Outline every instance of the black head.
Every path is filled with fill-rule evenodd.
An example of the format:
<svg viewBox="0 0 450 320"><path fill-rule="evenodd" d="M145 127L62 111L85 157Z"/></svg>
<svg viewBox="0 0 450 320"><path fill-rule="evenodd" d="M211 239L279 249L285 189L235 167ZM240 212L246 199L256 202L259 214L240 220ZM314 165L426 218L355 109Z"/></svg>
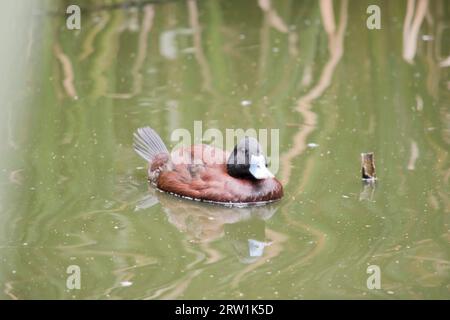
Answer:
<svg viewBox="0 0 450 320"><path fill-rule="evenodd" d="M267 168L266 160L264 156L261 152L261 148L257 140L254 138L246 136L236 145L227 162L227 173L236 178L251 179L260 179L273 178L273 175Z"/></svg>

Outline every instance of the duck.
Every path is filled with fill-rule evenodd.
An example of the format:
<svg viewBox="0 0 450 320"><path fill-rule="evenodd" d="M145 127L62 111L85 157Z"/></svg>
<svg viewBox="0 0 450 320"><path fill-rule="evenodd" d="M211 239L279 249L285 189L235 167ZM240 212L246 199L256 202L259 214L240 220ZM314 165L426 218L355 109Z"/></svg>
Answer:
<svg viewBox="0 0 450 320"><path fill-rule="evenodd" d="M260 144L255 138L248 136L243 137L235 146L231 152L226 151L210 145L200 144L179 147L169 152L163 141L156 131L149 127L141 127L134 132L134 141L133 146L136 153L148 162L148 180L160 191L191 200L223 205L242 207L257 205L263 205L278 201L283 197L283 186L268 169L266 158L262 153Z"/></svg>

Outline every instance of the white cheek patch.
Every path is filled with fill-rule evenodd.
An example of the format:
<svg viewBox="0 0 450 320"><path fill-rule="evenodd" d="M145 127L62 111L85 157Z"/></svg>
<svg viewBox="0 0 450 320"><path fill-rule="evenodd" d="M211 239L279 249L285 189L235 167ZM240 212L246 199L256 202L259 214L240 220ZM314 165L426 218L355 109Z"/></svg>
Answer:
<svg viewBox="0 0 450 320"><path fill-rule="evenodd" d="M253 165L258 165L265 166L265 159L263 155L258 155L260 156L255 155L251 155L250 164Z"/></svg>
<svg viewBox="0 0 450 320"><path fill-rule="evenodd" d="M249 170L252 175L257 179L263 179L272 178L275 176L267 169L265 159L263 155L252 155L250 161L250 168Z"/></svg>

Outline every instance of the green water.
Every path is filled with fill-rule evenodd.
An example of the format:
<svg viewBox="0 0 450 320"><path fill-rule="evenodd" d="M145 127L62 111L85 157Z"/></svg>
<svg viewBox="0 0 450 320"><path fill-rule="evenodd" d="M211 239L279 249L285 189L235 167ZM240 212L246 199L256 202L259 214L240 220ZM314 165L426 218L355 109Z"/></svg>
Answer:
<svg viewBox="0 0 450 320"><path fill-rule="evenodd" d="M449 68L444 61L450 54L450 13L448 1L430 1L422 20L420 4L408 11L406 1L335 1L332 9L315 1L200 0L196 1L171 1L126 8L114 5L113 1L4 1L0 15L1 52L0 57L1 137L0 184L0 299L167 299L174 298L213 299L309 299L314 298L371 299L450 299L450 95ZM282 202L254 209L230 209L186 201L155 192L147 185L145 164L132 150L132 132L146 124L156 129L169 146L172 131L181 127L191 131L197 119L207 128L279 129L280 167L276 174L286 189ZM379 179L375 187L362 185L360 178L360 152L374 151ZM82 7L81 31L66 29L65 7L76 2ZM367 6L376 3L381 9L381 31L366 28ZM67 269L71 264L81 267L81 290L66 288ZM368 265L380 266L382 289L367 289ZM408 13L412 21L405 32L404 24ZM141 208L144 200L154 201L148 208Z"/></svg>

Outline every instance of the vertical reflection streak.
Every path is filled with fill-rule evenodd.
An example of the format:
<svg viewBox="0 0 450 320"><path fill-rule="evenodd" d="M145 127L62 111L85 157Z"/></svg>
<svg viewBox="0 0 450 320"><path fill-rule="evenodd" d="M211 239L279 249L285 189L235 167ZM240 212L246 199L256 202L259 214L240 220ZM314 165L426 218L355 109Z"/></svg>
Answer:
<svg viewBox="0 0 450 320"><path fill-rule="evenodd" d="M313 101L322 95L330 85L335 70L343 54L344 49L343 46L344 35L347 23L347 14L348 0L341 1L339 26L336 32L332 32L334 22L328 21L326 29L328 35L329 45L329 52L330 56L328 61L324 67L320 77L316 85L305 95L298 100L296 110L303 116L304 124L294 137L293 147L281 157L282 168L281 173L281 180L284 185L288 185L292 169L292 161L306 149L306 138L315 130L317 123L317 115L311 110ZM331 2L321 1L321 10L322 18L325 22L329 16L335 16L329 13L333 10Z"/></svg>
<svg viewBox="0 0 450 320"><path fill-rule="evenodd" d="M132 68L133 80L132 90L130 93L112 94L108 95L109 97L123 99L128 99L133 97L138 94L142 91L142 69L145 59L147 55L148 43L147 39L153 25L154 16L155 14L153 5L146 5L144 8L144 16L142 22L141 30L139 34L137 53L135 62Z"/></svg>
<svg viewBox="0 0 450 320"><path fill-rule="evenodd" d="M197 4L197 0L188 0L188 9L190 25L193 31L193 37L195 52L195 56L200 68L203 79L203 88L210 92L212 91L211 80L211 71L204 53L202 43L201 31L201 26L199 22L199 18Z"/></svg>
<svg viewBox="0 0 450 320"><path fill-rule="evenodd" d="M268 44L268 39L267 34L269 30L269 26L273 27L276 30L281 33L288 35L288 51L291 56L298 56L298 51L297 47L298 37L296 33L289 30L287 23L279 16L277 12L272 6L271 0L259 0L258 4L260 8L264 13L264 18L263 28L261 34L265 36L260 37L266 42L260 48L265 51L262 52L267 52ZM263 60L260 61L265 61L265 59ZM263 43L263 41L260 42Z"/></svg>
<svg viewBox="0 0 450 320"><path fill-rule="evenodd" d="M416 11L415 8L416 0L408 0L407 5L407 9L403 27L403 57L406 62L412 64L416 53L417 48L418 34L420 27L425 17L427 10L428 4L428 0L418 0Z"/></svg>
<svg viewBox="0 0 450 320"><path fill-rule="evenodd" d="M102 12L101 14L100 21L93 27L89 29L85 40L82 45L82 51L79 56L79 60L82 61L89 57L95 50L93 44L97 36L103 29L107 24L109 20L110 16L107 12Z"/></svg>
<svg viewBox="0 0 450 320"><path fill-rule="evenodd" d="M60 45L57 41L53 48L54 53L61 65L61 67L64 77L63 82L63 86L67 95L72 98L77 97L77 92L75 88L74 81L74 73L73 69L72 64L69 58L62 50Z"/></svg>

